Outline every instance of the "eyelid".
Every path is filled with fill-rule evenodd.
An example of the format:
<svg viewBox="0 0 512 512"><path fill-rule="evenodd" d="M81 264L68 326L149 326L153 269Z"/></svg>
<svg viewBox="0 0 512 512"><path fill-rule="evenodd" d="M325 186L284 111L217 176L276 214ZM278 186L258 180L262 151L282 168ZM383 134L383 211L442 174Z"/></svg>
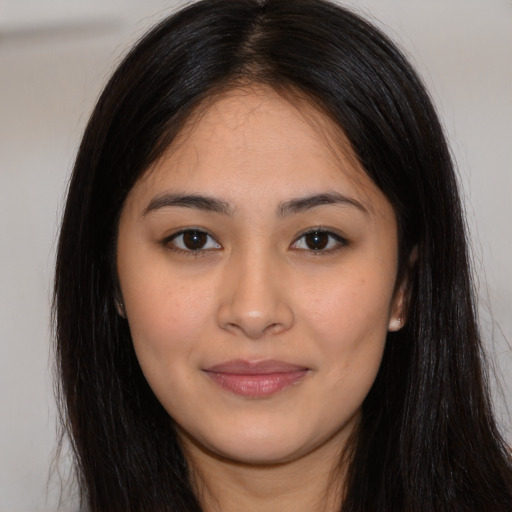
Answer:
<svg viewBox="0 0 512 512"><path fill-rule="evenodd" d="M222 246L215 236L210 233L207 229L201 227L191 226L187 226L187 227L179 229L170 235L163 238L160 242L161 245L167 249L179 253L194 256L199 256L209 252L213 252L222 249ZM209 238L214 241L217 247L213 248L200 248L195 250L178 247L176 244L172 243L172 241L189 232L197 232L205 234Z"/></svg>
<svg viewBox="0 0 512 512"><path fill-rule="evenodd" d="M213 252L223 249L222 244L205 228L193 226L188 226L180 229L160 240L160 244L166 248L175 252L193 256L199 256L209 252ZM309 228L301 232L295 236L293 241L290 245L290 249L317 255L332 253L348 245L349 241L343 236L331 228L319 226L313 228ZM197 232L202 233L215 242L216 247L193 249L182 248L173 243L173 240L189 232ZM336 241L336 246L322 249L298 248L294 247L302 238L313 233L318 233L323 234Z"/></svg>
<svg viewBox="0 0 512 512"><path fill-rule="evenodd" d="M293 245L297 244L299 240L309 234L316 233L326 234L330 237L336 240L337 243L335 247L330 248L326 249L317 249L319 250L305 248L303 249L296 249L294 250L303 251L312 254L316 255L329 254L349 245L349 241L335 230L331 228L320 226L312 228L309 228L296 235L290 247L294 249Z"/></svg>

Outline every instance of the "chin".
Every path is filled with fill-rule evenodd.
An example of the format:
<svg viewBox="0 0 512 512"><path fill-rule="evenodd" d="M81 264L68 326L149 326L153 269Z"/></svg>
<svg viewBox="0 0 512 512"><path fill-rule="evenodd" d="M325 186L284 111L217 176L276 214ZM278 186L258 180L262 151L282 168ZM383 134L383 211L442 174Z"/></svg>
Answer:
<svg viewBox="0 0 512 512"><path fill-rule="evenodd" d="M313 451L322 443L322 439L310 439L314 436L304 436L294 432L288 427L283 427L279 429L258 428L251 428L222 429L217 430L218 435L212 436L212 430L206 436L198 433L192 437L189 433L181 432L181 440L186 450L190 445L207 455L233 462L250 465L274 465L294 461Z"/></svg>
<svg viewBox="0 0 512 512"><path fill-rule="evenodd" d="M269 441L239 443L225 448L223 447L213 448L215 455L224 459L232 461L240 464L251 465L276 465L294 461L309 451L302 446L285 446L277 440Z"/></svg>

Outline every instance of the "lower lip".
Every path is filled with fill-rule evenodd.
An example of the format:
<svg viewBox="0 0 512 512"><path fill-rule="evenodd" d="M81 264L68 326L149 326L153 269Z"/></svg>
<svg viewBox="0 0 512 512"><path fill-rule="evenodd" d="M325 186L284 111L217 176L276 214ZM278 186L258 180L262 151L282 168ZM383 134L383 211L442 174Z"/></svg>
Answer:
<svg viewBox="0 0 512 512"><path fill-rule="evenodd" d="M269 396L274 394L300 382L306 375L309 370L298 370L300 371L269 373L271 374L235 374L231 373L206 371L207 376L221 387L235 394L243 396L256 398Z"/></svg>

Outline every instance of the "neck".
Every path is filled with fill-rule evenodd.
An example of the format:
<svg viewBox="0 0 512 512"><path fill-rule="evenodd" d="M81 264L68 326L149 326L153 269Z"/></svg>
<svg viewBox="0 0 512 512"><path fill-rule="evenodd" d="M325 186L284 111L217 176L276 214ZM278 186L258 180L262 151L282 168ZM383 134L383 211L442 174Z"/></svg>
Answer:
<svg viewBox="0 0 512 512"><path fill-rule="evenodd" d="M345 464L341 463L344 443L340 446L339 438L335 437L311 453L290 461L273 464L248 464L231 460L206 451L192 440L182 435L181 440L191 471L192 481L205 512L238 512L242 510L249 512L335 512L340 511L345 477Z"/></svg>

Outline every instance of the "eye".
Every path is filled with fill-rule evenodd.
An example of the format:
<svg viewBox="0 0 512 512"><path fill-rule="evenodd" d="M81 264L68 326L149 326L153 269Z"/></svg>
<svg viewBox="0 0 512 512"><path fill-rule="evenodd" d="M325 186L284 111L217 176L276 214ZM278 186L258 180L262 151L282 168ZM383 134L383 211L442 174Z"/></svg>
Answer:
<svg viewBox="0 0 512 512"><path fill-rule="evenodd" d="M209 234L203 231L195 229L191 229L189 230L185 230L175 234L166 240L165 245L169 246L170 244L175 249L188 252L193 252L209 250L217 250L223 247Z"/></svg>
<svg viewBox="0 0 512 512"><path fill-rule="evenodd" d="M291 248L294 249L318 252L326 252L331 251L343 246L347 245L347 241L342 237L330 231L320 229L316 229L307 232L302 235L292 244Z"/></svg>

